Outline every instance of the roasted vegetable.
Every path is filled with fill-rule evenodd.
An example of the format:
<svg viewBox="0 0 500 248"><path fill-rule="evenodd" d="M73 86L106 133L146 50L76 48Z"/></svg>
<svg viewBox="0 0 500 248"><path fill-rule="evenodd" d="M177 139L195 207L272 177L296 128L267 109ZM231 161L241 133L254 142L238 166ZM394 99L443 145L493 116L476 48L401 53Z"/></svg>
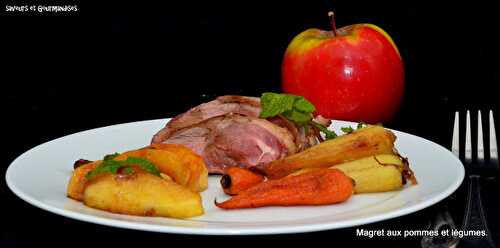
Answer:
<svg viewBox="0 0 500 248"><path fill-rule="evenodd" d="M341 170L348 176L352 178L355 182L354 193L362 193L383 192L401 189L408 179L412 184L416 184L416 180L405 159L397 155L387 154L383 154L364 158L345 163L339 164L329 168ZM317 168L307 168L295 172L288 176L297 175L319 169Z"/></svg>
<svg viewBox="0 0 500 248"><path fill-rule="evenodd" d="M387 130L380 126L369 126L355 131L349 134L343 135L331 140L329 140L309 148L301 152L270 163L259 168L268 177L272 179L281 178L298 170L304 168L323 168L373 155L384 154L395 154L394 146L395 136L391 131Z"/></svg>
<svg viewBox="0 0 500 248"><path fill-rule="evenodd" d="M247 169L236 167L230 167L225 170L225 174L221 177L221 185L225 193L231 195L235 195L261 182L265 179L262 175L258 174Z"/></svg>
<svg viewBox="0 0 500 248"><path fill-rule="evenodd" d="M400 156L391 154L384 154L380 155L371 156L367 157L344 163L332 166L332 168L339 169L346 173L351 173L349 172L373 168L377 168L386 165L392 165L397 166L403 168L404 166L404 161Z"/></svg>
<svg viewBox="0 0 500 248"><path fill-rule="evenodd" d="M312 171L297 175L274 180L270 180L262 182L241 192L227 201L220 203L215 202L216 206L226 209L253 208L267 206L284 206L307 205L321 205L337 203L345 201L353 194L353 180L339 170L325 168Z"/></svg>
<svg viewBox="0 0 500 248"><path fill-rule="evenodd" d="M395 166L389 165L387 166L383 166L370 168L362 170L354 171L347 173L348 176L352 178L355 182L355 187L354 189L355 193L364 193L383 192L397 190L403 188L403 178L400 170Z"/></svg>
<svg viewBox="0 0 500 248"><path fill-rule="evenodd" d="M178 184L146 172L137 167L132 167L134 172L116 174L106 173L98 175L87 183L83 196L83 202L87 206L116 213L145 216L159 216L179 218L186 218L196 216L203 214L203 209L200 194Z"/></svg>

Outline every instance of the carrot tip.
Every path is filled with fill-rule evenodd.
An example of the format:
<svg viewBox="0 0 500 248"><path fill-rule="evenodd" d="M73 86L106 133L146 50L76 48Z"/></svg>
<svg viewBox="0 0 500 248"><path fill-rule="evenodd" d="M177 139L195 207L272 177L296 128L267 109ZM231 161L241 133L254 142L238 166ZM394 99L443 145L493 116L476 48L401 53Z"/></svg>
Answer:
<svg viewBox="0 0 500 248"><path fill-rule="evenodd" d="M221 202L222 203L217 202L217 200L218 199L214 198L214 204L218 207L223 203Z"/></svg>
<svg viewBox="0 0 500 248"><path fill-rule="evenodd" d="M222 188L226 189L231 187L232 181L231 182L231 178L228 174L224 174L226 175L223 175L220 181Z"/></svg>

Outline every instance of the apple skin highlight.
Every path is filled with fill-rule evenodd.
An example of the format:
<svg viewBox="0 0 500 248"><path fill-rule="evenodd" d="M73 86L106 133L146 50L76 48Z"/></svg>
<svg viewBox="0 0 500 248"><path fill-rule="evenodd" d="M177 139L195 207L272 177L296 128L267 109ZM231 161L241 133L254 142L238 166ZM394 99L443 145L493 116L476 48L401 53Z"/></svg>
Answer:
<svg viewBox="0 0 500 248"><path fill-rule="evenodd" d="M404 66L397 47L388 34L378 27L372 24L357 24L338 29L336 36L332 32L315 29L309 29L296 36L289 45L285 53L282 65L282 88L284 92L303 96L316 106L318 114L335 119L375 123L389 121L398 110L403 97L404 87Z"/></svg>

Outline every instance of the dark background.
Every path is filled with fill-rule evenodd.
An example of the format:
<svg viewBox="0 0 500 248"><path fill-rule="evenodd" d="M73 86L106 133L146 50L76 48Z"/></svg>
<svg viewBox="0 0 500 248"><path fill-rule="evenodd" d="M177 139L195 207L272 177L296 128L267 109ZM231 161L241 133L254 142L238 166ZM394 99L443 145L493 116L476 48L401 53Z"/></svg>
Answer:
<svg viewBox="0 0 500 248"><path fill-rule="evenodd" d="M448 2L402 1L398 2L376 1L183 1L156 3L146 1L93 3L74 1L61 1L56 4L78 4L79 12L67 14L6 14L3 4L0 25L2 35L1 100L4 144L0 169L2 175L10 162L23 152L36 145L64 135L96 127L126 122L169 117L180 113L192 106L224 94L259 95L264 91L280 91L280 69L282 56L288 44L295 35L310 27L329 29L327 11L335 9L338 26L368 22L380 26L390 34L399 48L405 64L406 76L406 92L401 110L395 119L384 125L421 136L447 146L451 137L452 116L455 110L498 109L498 92L494 86L500 82L498 66L500 51L496 8L488 1ZM328 237L348 242L355 238L355 228L310 234L259 237L219 238L167 235L124 230L89 224L64 218L36 209L14 196L6 187L4 180L0 180L2 208L7 215L3 217L1 228L1 243L16 245L38 245L49 236L77 240L82 232L89 237L120 243L159 241L168 240L183 244L189 241L241 243L254 240L256 244L277 240L294 242ZM368 226L372 229L390 226L416 229L427 224L433 208L409 216ZM391 246L416 245L415 240L379 240ZM43 3L17 0L5 4ZM497 216L491 214L493 225L496 231ZM463 207L458 196L455 205Z"/></svg>

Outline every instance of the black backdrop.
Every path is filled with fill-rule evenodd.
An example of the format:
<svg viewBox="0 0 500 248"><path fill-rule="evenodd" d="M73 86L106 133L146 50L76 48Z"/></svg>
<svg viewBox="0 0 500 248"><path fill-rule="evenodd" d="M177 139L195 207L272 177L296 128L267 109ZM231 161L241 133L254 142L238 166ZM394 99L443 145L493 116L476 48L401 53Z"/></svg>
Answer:
<svg viewBox="0 0 500 248"><path fill-rule="evenodd" d="M500 54L498 24L494 6L487 1L443 2L402 1L398 2L376 1L195 1L191 0L157 3L140 1L95 3L74 1L79 7L77 14L14 14L3 11L1 23L2 93L1 101L4 144L0 169L2 173L13 159L29 148L57 137L100 126L133 121L168 117L182 112L194 105L224 94L260 95L262 91L279 91L281 59L288 43L295 35L309 27L328 28L327 10L335 9L338 26L365 22L374 23L387 31L398 46L404 60L406 72L406 92L401 112L387 126L410 132L446 145L450 137L453 111L469 107L473 109L498 109L498 93L494 87L500 80L497 60ZM48 227L71 237L65 225L100 232L113 230L122 236L130 233L64 219L33 208L10 193L1 179L2 206L15 215L38 220L34 226L27 228L15 219L7 217L7 222L2 225L2 239L12 243L34 241L29 237L39 237L48 234L42 230ZM21 1L6 1L12 5Z"/></svg>

